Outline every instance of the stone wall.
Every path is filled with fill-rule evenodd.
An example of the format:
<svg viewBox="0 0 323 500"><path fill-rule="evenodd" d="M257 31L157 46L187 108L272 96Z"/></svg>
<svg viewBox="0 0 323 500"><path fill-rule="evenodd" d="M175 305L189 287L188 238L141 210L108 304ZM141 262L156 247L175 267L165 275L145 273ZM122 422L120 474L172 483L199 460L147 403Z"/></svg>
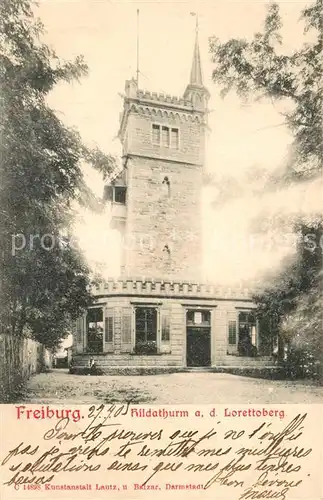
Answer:
<svg viewBox="0 0 323 500"><path fill-rule="evenodd" d="M132 276L161 277L167 279L199 280L201 269L201 260L202 230L200 222L201 212L201 203L200 196L202 180L202 171L200 166L138 158L132 158L128 163L128 213L125 236L125 274ZM169 182L169 187L162 182L166 176Z"/></svg>
<svg viewBox="0 0 323 500"><path fill-rule="evenodd" d="M125 143L124 154L136 155L144 157L159 159L166 159L173 162L189 163L199 165L204 165L204 159L205 126L202 121L201 116L193 113L175 113L164 110L142 107L139 105L129 113L125 138ZM179 145L178 149L168 147L164 147L153 143L152 138L152 124L157 124L171 128L179 128Z"/></svg>
<svg viewBox="0 0 323 500"><path fill-rule="evenodd" d="M16 393L29 378L32 375L45 369L49 369L52 365L52 355L45 349L43 345L28 338L15 337L5 334L0 334L0 403L6 403L12 401Z"/></svg>

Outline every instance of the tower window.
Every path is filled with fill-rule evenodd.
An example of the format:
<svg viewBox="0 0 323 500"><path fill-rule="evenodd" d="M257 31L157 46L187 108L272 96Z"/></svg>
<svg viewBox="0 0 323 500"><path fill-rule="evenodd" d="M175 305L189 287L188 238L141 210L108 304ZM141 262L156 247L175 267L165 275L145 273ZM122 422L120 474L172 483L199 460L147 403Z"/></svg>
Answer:
<svg viewBox="0 0 323 500"><path fill-rule="evenodd" d="M116 203L125 204L126 202L126 187L116 186L114 186L114 200L112 200Z"/></svg>
<svg viewBox="0 0 323 500"><path fill-rule="evenodd" d="M161 136L160 131L160 125L153 124L152 127L152 142L155 144L160 145L160 140Z"/></svg>
<svg viewBox="0 0 323 500"><path fill-rule="evenodd" d="M152 143L159 146L168 147L175 149L179 149L179 128L173 128L166 126L161 126L157 124L152 124Z"/></svg>
<svg viewBox="0 0 323 500"><path fill-rule="evenodd" d="M127 188L124 186L117 186L111 185L109 186L105 186L104 191L104 201L108 201L122 204L126 204L126 194Z"/></svg>
<svg viewBox="0 0 323 500"><path fill-rule="evenodd" d="M179 129L177 128L172 128L171 131L171 147L175 149L178 149L179 147Z"/></svg>
<svg viewBox="0 0 323 500"><path fill-rule="evenodd" d="M167 147L171 146L170 145L170 131L169 127L163 126L162 129L162 146Z"/></svg>

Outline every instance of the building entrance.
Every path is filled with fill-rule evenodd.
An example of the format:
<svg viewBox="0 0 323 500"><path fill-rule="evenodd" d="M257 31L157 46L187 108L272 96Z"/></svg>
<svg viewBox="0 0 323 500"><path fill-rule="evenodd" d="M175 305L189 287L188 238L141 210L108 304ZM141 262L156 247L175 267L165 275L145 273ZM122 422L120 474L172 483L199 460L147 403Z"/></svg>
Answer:
<svg viewBox="0 0 323 500"><path fill-rule="evenodd" d="M186 323L187 343L186 356L187 366L196 367L211 366L211 336L210 315L210 311L188 310L186 316Z"/></svg>

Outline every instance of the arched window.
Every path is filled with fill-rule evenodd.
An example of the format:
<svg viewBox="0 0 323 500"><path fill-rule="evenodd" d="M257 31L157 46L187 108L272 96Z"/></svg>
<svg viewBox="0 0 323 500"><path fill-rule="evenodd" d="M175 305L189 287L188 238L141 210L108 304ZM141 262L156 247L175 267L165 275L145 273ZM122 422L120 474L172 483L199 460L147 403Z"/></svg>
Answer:
<svg viewBox="0 0 323 500"><path fill-rule="evenodd" d="M169 176L165 176L162 182L162 183L164 190L165 194L169 197L170 197L170 181L168 177Z"/></svg>

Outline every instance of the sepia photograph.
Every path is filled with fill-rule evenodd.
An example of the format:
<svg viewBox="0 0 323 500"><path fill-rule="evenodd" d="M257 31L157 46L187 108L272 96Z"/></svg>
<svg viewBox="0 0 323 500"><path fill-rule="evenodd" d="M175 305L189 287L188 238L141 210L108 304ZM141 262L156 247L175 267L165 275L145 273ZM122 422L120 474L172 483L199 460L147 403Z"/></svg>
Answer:
<svg viewBox="0 0 323 500"><path fill-rule="evenodd" d="M322 181L323 138L322 129L322 0L285 2L208 0L199 1L21 0L2 0L0 6L0 100L1 221L0 402L23 405L134 404L162 405L181 404L323 404Z"/></svg>

